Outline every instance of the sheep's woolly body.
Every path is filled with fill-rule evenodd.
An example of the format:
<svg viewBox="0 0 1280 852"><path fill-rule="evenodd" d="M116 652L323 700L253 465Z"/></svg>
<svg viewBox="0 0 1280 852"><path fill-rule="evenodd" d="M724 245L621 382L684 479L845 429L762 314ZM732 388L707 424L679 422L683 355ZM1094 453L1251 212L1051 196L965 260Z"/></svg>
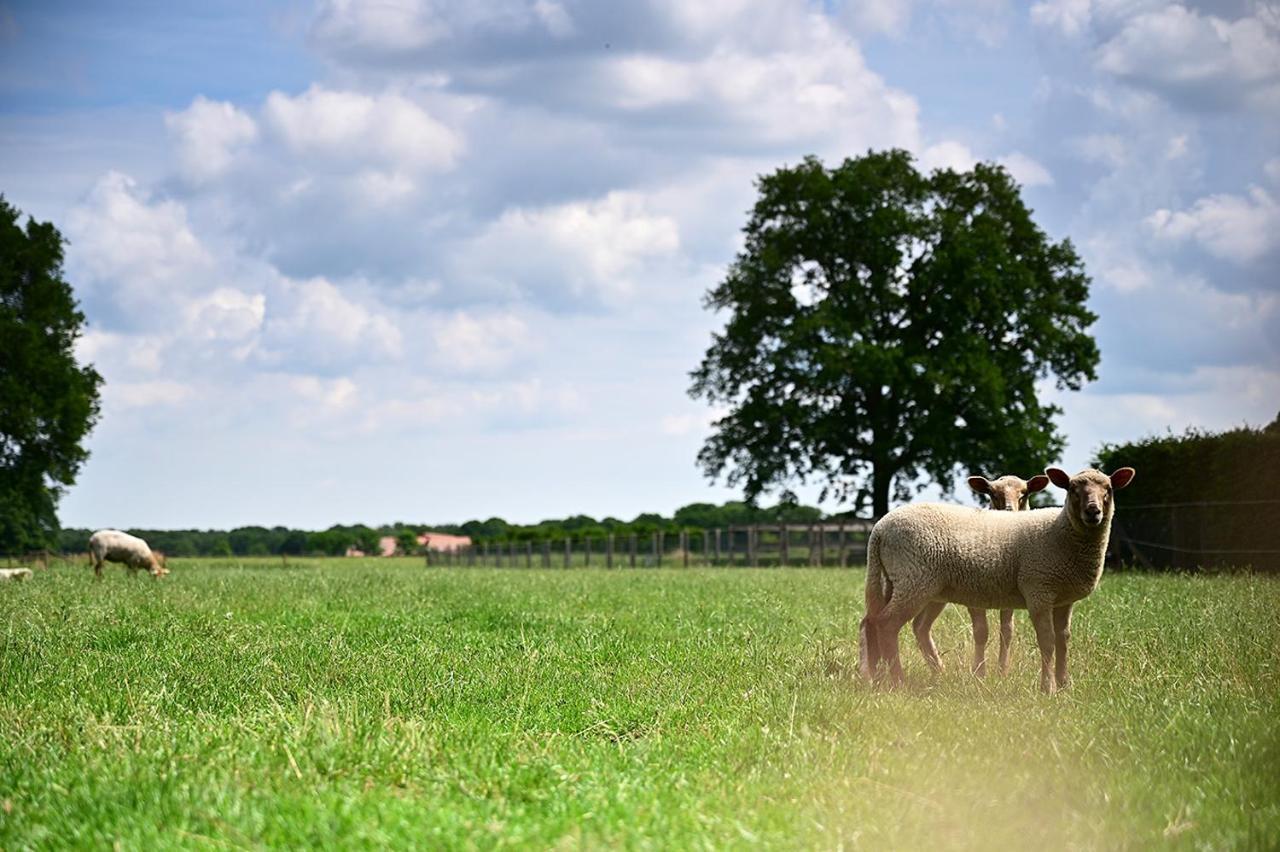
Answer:
<svg viewBox="0 0 1280 852"><path fill-rule="evenodd" d="M989 609L1050 607L1078 601L1091 593L1101 577L1110 521L1099 530L1074 530L1065 507L1015 512L1000 512L943 504L910 504L890 512L874 527L869 544L869 569L880 577L882 596L942 601Z"/></svg>
<svg viewBox="0 0 1280 852"><path fill-rule="evenodd" d="M154 573L159 573L159 564L146 542L142 539L117 530L106 529L95 532L90 538L89 547L96 571L100 571L102 562L106 561L124 564L135 569L147 569Z"/></svg>

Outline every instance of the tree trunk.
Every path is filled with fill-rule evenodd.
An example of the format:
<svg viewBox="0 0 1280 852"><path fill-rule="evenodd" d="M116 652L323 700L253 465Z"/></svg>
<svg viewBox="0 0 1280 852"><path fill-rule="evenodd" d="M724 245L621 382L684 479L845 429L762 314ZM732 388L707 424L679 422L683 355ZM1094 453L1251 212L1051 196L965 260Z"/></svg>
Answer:
<svg viewBox="0 0 1280 852"><path fill-rule="evenodd" d="M873 467L872 484L873 518L877 520L889 512L889 499L890 487L894 473L888 469L888 465L883 463L875 463Z"/></svg>

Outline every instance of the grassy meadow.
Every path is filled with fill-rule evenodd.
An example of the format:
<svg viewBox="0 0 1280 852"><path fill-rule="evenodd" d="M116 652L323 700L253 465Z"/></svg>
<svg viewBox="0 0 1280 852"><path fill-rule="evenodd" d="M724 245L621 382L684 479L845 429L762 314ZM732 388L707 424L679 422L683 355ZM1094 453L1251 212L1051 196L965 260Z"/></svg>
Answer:
<svg viewBox="0 0 1280 852"><path fill-rule="evenodd" d="M1280 578L1112 574L1077 610L1073 633L1072 689L1050 698L1037 691L1038 661L1026 613L1018 613L1013 672L979 681L966 672L971 645L967 613L950 606L934 628L948 671L933 678L903 631L909 685L898 691L874 691L856 680L856 624L862 610L863 571L790 569L602 570L426 569L416 560L298 560L285 567L278 561L173 560L171 576L159 582L114 568L97 584L86 565L58 565L27 582L0 585L0 848L318 846L768 848L947 847L1084 848L1115 847L1231 848L1271 846L1280 831Z"/></svg>

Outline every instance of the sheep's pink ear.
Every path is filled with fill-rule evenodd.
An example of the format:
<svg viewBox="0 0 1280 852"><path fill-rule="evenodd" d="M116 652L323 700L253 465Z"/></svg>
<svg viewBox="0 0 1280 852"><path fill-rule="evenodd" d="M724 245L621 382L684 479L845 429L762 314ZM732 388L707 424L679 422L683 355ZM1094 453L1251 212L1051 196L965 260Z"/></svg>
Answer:
<svg viewBox="0 0 1280 852"><path fill-rule="evenodd" d="M1027 484L1027 489L1028 493L1033 493L1043 491L1050 483L1049 477L1045 475L1041 474L1032 477Z"/></svg>
<svg viewBox="0 0 1280 852"><path fill-rule="evenodd" d="M1110 476L1111 484L1114 489L1121 489L1127 486L1133 479L1136 474L1135 468L1127 467L1123 467L1113 472Z"/></svg>
<svg viewBox="0 0 1280 852"><path fill-rule="evenodd" d="M968 478L968 483L971 489L976 492L989 495L990 493L990 482L984 477L975 475Z"/></svg>
<svg viewBox="0 0 1280 852"><path fill-rule="evenodd" d="M1045 470L1048 479L1056 486L1065 490L1070 488L1070 477L1064 470L1054 467L1050 467Z"/></svg>

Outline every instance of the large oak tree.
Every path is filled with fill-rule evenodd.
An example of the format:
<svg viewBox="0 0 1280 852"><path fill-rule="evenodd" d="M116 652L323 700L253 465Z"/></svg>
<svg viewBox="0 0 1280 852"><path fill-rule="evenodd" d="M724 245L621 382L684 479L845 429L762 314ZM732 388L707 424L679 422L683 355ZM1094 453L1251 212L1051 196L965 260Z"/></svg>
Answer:
<svg viewBox="0 0 1280 852"><path fill-rule="evenodd" d="M999 166L981 163L965 173L945 169L922 175L906 151L894 150L848 159L830 170L815 158L760 178L758 199L745 228L745 245L722 282L707 294L706 306L728 316L692 377L691 395L727 410L698 456L705 473L743 487L748 500L773 489L787 493L794 482L821 482L825 494L863 506L869 495L874 515L887 513L891 494L904 499L924 477L948 487L958 471L1029 474L1059 456L1064 441L1052 422L1061 409L1041 400L1037 386L1051 376L1059 388L1075 389L1094 377L1099 354L1088 328L1096 318L1086 307L1089 279L1070 241L1054 242L1035 224L1014 180Z"/></svg>
<svg viewBox="0 0 1280 852"><path fill-rule="evenodd" d="M53 225L28 219L24 228L19 223L20 213L0 196L0 553L18 553L55 546L58 527L56 508L63 489L72 484L88 454L82 445L98 416L100 376L92 367L77 364L73 349L85 323L69 284L62 278L63 238Z"/></svg>

